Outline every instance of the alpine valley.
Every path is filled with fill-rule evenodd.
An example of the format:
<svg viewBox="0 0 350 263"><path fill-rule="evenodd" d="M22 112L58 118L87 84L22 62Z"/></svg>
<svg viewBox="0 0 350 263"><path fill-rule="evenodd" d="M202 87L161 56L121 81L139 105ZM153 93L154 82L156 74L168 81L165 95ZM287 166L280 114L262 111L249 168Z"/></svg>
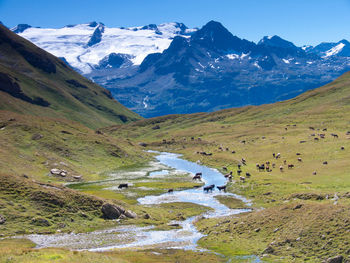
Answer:
<svg viewBox="0 0 350 263"><path fill-rule="evenodd" d="M333 80L350 69L350 43L346 40L342 40L337 43L322 43L316 46L297 47L292 43L277 36L265 36L257 44L233 35L220 22L210 21L200 29L189 29L182 23L152 24L140 27L118 28L110 28L101 23L93 22L85 24L69 25L59 29L43 28L35 28L22 23L11 30L16 33L63 60L80 73L111 91L114 97L127 107L145 117L151 117L174 113L209 112L226 108L248 105L257 105L289 99L307 90L316 88Z"/></svg>

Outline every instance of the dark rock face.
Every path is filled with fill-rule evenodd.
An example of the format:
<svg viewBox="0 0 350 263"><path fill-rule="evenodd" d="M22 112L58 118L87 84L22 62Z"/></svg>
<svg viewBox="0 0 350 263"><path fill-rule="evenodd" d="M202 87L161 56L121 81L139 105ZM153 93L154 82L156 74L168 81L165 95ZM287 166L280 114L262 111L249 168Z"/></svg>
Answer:
<svg viewBox="0 0 350 263"><path fill-rule="evenodd" d="M132 57L131 55L125 54L116 53L112 53L102 59L99 63L99 66L95 68L98 68L96 69L109 68L119 68L122 66L129 66L132 64L130 60Z"/></svg>
<svg viewBox="0 0 350 263"><path fill-rule="evenodd" d="M342 263L343 261L343 256L341 255L340 255L327 259L326 263Z"/></svg>
<svg viewBox="0 0 350 263"><path fill-rule="evenodd" d="M87 44L87 46L92 46L100 42L101 42L102 38L102 34L104 31L104 26L100 24L98 27L97 26L89 41Z"/></svg>
<svg viewBox="0 0 350 263"><path fill-rule="evenodd" d="M33 218L31 222L31 224L38 226L50 226L51 224L47 219L43 218Z"/></svg>
<svg viewBox="0 0 350 263"><path fill-rule="evenodd" d="M7 93L16 98L23 100L32 104L35 104L40 106L47 107L51 104L43 99L43 98L39 97L31 98L26 95L22 90L18 83L15 81L9 76L4 73L0 73L0 91L6 92Z"/></svg>
<svg viewBox="0 0 350 263"><path fill-rule="evenodd" d="M15 33L21 33L25 31L27 29L33 27L27 24L19 24L13 29L11 30Z"/></svg>
<svg viewBox="0 0 350 263"><path fill-rule="evenodd" d="M101 210L105 218L110 219L118 219L123 213L124 215L125 210L124 209L120 207L109 203L104 203L101 209Z"/></svg>

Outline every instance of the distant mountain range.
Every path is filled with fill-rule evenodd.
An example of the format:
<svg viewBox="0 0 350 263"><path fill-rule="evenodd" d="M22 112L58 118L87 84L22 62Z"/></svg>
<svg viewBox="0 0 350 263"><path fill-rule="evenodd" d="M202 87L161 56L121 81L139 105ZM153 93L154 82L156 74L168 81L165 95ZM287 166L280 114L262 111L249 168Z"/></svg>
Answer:
<svg viewBox="0 0 350 263"><path fill-rule="evenodd" d="M256 43L234 36L221 23L211 21L200 29L190 29L181 23L170 23L158 25L151 24L143 27L121 28L108 28L104 24L94 22L86 24L72 25L57 29L34 28L28 25L19 25L11 30L60 58L79 72L110 90L121 103L145 117L150 117L173 113L189 113L201 111L211 111L250 104L255 105L273 102L293 97L306 90L315 88L331 81L346 71L350 70L350 44L346 39L335 43L322 43L314 47L310 46L297 47L292 43L277 36L265 37Z"/></svg>

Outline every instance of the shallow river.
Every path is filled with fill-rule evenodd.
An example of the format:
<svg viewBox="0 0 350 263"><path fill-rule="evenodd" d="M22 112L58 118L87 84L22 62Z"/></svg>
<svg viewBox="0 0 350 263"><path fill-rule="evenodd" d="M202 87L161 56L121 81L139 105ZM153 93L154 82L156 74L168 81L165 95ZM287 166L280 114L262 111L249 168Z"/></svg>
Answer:
<svg viewBox="0 0 350 263"><path fill-rule="evenodd" d="M112 229L90 232L91 233L42 235L30 235L26 237L36 243L38 247L62 247L79 250L102 251L118 248L176 248L183 249L202 250L197 245L197 241L204 235L197 231L193 223L197 217L192 217L182 221L174 221L169 223L179 224L182 229L175 229L163 231L156 230L152 230L153 226L143 227L125 225L116 227ZM163 203L178 202L189 202L209 207L214 209L199 216L206 217L218 217L231 215L249 211L249 209L230 209L219 202L213 196L220 195L229 195L242 200L249 206L251 202L242 197L231 193L219 192L217 188L211 193L204 193L202 186L201 188L176 191L155 196L148 196L137 199L141 205L151 205ZM226 184L226 180L220 172L214 169L195 163L181 159L181 155L177 154L162 152L153 152L159 154L155 157L159 163L169 168L161 171L154 171L150 173L150 176L162 175L167 176L170 170L175 169L179 171L194 174L198 172L202 172L202 179L206 185L216 184L214 186L221 186Z"/></svg>

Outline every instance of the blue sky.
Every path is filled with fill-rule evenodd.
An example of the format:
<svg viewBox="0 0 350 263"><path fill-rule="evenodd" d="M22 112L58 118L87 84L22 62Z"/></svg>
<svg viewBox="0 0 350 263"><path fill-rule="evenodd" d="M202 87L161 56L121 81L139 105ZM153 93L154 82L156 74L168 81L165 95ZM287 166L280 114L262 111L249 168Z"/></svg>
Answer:
<svg viewBox="0 0 350 263"><path fill-rule="evenodd" d="M235 35L255 42L267 35L278 35L299 45L308 44L317 44L324 41L338 41L344 38L350 40L350 0L122 0L34 0L0 0L0 19L6 26L12 27L20 23L26 23L33 26L48 27L60 27L70 24L82 23L92 21L101 21L107 26L134 26L175 21L184 23L189 27L200 27L211 20L219 21Z"/></svg>

